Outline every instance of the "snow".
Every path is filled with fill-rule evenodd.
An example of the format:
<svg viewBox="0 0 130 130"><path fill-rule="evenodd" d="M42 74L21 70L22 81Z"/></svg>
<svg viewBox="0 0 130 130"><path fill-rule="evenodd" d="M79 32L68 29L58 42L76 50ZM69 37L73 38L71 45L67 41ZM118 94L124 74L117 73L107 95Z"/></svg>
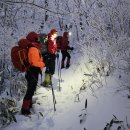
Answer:
<svg viewBox="0 0 130 130"><path fill-rule="evenodd" d="M31 115L31 118L23 116L18 113L16 115L17 123L13 122L3 130L16 130L14 129L21 130L86 130L103 130L108 122L109 123L115 114L119 121L124 121L124 126L126 126L126 116L130 124L130 102L125 96L125 92L121 93L115 93L118 86L118 81L113 76L109 76L106 80L106 82L104 78L102 81L103 87L99 87L93 86L94 94L88 86L86 89L79 94L80 88L83 83L83 79L88 78L84 76L84 72L87 73L87 69L86 71L84 65L82 57L77 60L72 58L71 65L69 69L61 69L61 76L62 77L61 84L61 91L59 91L58 82L58 66L56 63L56 72L53 77L53 83L54 91L56 99L56 111L54 111L52 93L51 89L47 89L42 87L38 87L37 91L33 99L35 103L33 107L35 111L35 114ZM111 130L118 129L116 128L120 125L114 124ZM76 101L76 96L78 93L79 95L79 100ZM87 98L87 109L85 109L85 102ZM72 57L77 57L72 52ZM82 123L80 123L80 119L84 119ZM40 78L39 83L40 85ZM61 54L60 57L61 60Z"/></svg>
<svg viewBox="0 0 130 130"><path fill-rule="evenodd" d="M24 79L19 82L19 78L14 73L14 78L10 65L12 65L10 58L10 48L17 44L17 41L21 38L25 37L31 31L35 31L39 33L48 33L52 28L56 28L58 31L58 35L62 35L64 31L71 31L70 43L75 49L71 53L72 59L70 69L61 69L61 91L59 91L59 85L58 68L59 64L56 63L56 72L53 77L53 84L56 101L56 112L54 109L52 93L52 89L47 89L40 86L41 78L39 75L39 84L35 95L33 98L34 103L33 108L31 118L21 115L20 112L22 101L17 101L17 105L19 112L15 115L17 123L13 122L1 130L80 130L105 130L105 126L112 120L124 121L121 123L113 123L111 127L106 130L119 130L120 125L122 130L130 130L130 99L126 96L130 96L130 88L129 86L130 82L129 78L130 66L130 48L130 30L129 26L130 12L129 6L130 2L129 0L105 0L107 1L100 0L94 1L96 0L60 0L50 0L52 1L47 0L46 7L54 13L29 5L22 5L22 9L20 3L12 6L11 3L7 9L11 10L4 14L6 5L0 7L1 25L0 27L1 31L0 35L1 41L1 51L0 55L1 63L0 65L3 73L4 72L8 74L3 77L6 77L4 87L14 90L14 95L15 100L19 99L23 96L21 92L20 96L19 94L22 88L26 86L21 83ZM30 0L27 2L33 2L40 6L44 4L46 0ZM10 95L6 96L9 90L4 92L4 97L10 98ZM56 15L54 12L62 13L65 15ZM87 100L87 107L85 110L85 103ZM5 24L10 24L11 20L12 23L9 27ZM3 78L0 74L0 83ZM46 13L48 18L45 21ZM15 17L10 14L16 14ZM43 72L43 81L44 79L44 70ZM13 88L19 86L19 89ZM60 62L61 60L61 53L60 55ZM100 72L97 72L98 68ZM1 94L0 98L2 98Z"/></svg>

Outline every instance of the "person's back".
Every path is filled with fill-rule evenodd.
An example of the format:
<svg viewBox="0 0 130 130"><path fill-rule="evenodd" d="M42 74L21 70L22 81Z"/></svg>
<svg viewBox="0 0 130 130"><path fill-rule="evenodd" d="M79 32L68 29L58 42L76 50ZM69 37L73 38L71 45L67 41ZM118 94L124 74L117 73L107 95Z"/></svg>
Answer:
<svg viewBox="0 0 130 130"><path fill-rule="evenodd" d="M30 47L29 48L28 56L28 60L31 66L29 67L32 68L32 66L35 70L35 67L37 71L39 67L39 73L40 73L42 69L45 65L43 61L43 60L40 50L42 47L42 45L38 42L37 42L39 35L34 32L30 32L27 36L27 38L31 43Z"/></svg>
<svg viewBox="0 0 130 130"><path fill-rule="evenodd" d="M69 37L69 33L67 32L65 32L64 31L62 40L61 45L61 51L62 55L62 59L61 63L62 61L61 65L61 69L64 68L64 63L67 56L66 68L69 68L70 64L70 59L71 57L68 51L69 50L73 50L73 47L70 47L69 44L69 39L68 41Z"/></svg>
<svg viewBox="0 0 130 130"><path fill-rule="evenodd" d="M25 75L27 82L27 90L24 98L23 101L21 112L24 115L28 115L32 112L30 112L30 108L32 107L32 98L36 89L37 84L38 80L38 76L42 71L42 69L45 65L43 61L42 57L40 53L40 49L41 47L40 43L37 42L38 34L37 34L34 32L30 32L27 36L27 41L28 39L31 43L29 47L28 56L28 60L30 64L30 66Z"/></svg>
<svg viewBox="0 0 130 130"><path fill-rule="evenodd" d="M62 38L64 37L60 36L57 36L56 41L57 45L57 49L60 50L61 50Z"/></svg>
<svg viewBox="0 0 130 130"><path fill-rule="evenodd" d="M57 35L57 33L56 29L52 29L48 35L48 43L47 41L48 47L48 59L47 63L48 61L46 68L45 75L45 79L43 83L41 84L45 87L49 87L47 86L52 85L52 76L55 72L55 61L57 49L56 39Z"/></svg>
<svg viewBox="0 0 130 130"><path fill-rule="evenodd" d="M68 32L64 32L61 43L61 51L67 51L69 45L68 36Z"/></svg>

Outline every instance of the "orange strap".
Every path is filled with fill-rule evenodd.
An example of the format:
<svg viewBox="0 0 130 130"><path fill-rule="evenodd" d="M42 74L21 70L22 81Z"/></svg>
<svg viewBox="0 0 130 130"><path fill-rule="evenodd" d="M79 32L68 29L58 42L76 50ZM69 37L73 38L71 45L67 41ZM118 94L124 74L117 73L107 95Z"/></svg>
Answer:
<svg viewBox="0 0 130 130"><path fill-rule="evenodd" d="M21 64L24 65L25 68L25 66L23 60L27 58L26 57L25 54L23 50L19 50L18 53ZM23 59L22 59L21 55L23 52Z"/></svg>

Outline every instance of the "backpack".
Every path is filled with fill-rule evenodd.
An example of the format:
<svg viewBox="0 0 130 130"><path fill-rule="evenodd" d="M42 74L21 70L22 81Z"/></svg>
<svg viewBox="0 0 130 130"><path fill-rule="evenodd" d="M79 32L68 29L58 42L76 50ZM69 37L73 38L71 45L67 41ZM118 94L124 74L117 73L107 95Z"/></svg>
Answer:
<svg viewBox="0 0 130 130"><path fill-rule="evenodd" d="M62 36L58 36L56 40L56 41L58 48L58 49L62 49L61 48Z"/></svg>
<svg viewBox="0 0 130 130"><path fill-rule="evenodd" d="M48 35L44 33L42 34L40 34L39 39L39 41L42 45L41 52L43 55L47 53L48 51L47 40L48 42Z"/></svg>
<svg viewBox="0 0 130 130"><path fill-rule="evenodd" d="M12 47L11 52L11 60L14 66L14 68L15 68L20 71L22 72L26 72L30 65L28 61L28 45L31 43L26 39L21 39L20 41L19 39L18 46L16 46Z"/></svg>
<svg viewBox="0 0 130 130"><path fill-rule="evenodd" d="M45 63L46 66L48 62L48 42L47 44L48 40L48 35L44 33L42 34L40 34L39 39L38 41L42 44L41 53Z"/></svg>

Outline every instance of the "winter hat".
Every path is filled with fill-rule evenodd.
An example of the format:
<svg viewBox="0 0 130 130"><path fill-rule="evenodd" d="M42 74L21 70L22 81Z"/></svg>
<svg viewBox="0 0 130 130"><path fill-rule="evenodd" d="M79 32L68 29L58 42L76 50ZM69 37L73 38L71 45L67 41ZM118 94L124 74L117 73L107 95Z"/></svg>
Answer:
<svg viewBox="0 0 130 130"><path fill-rule="evenodd" d="M69 33L68 32L64 32L63 36L68 37Z"/></svg>
<svg viewBox="0 0 130 130"><path fill-rule="evenodd" d="M26 39L21 39L18 41L18 45L23 48L29 47L28 46L32 43Z"/></svg>
<svg viewBox="0 0 130 130"><path fill-rule="evenodd" d="M40 35L35 32L29 32L27 36L26 35L27 40L31 41L29 42L35 42L38 38L39 36Z"/></svg>
<svg viewBox="0 0 130 130"><path fill-rule="evenodd" d="M51 36L52 35L55 33L57 33L57 30L56 29L52 29L50 32Z"/></svg>

